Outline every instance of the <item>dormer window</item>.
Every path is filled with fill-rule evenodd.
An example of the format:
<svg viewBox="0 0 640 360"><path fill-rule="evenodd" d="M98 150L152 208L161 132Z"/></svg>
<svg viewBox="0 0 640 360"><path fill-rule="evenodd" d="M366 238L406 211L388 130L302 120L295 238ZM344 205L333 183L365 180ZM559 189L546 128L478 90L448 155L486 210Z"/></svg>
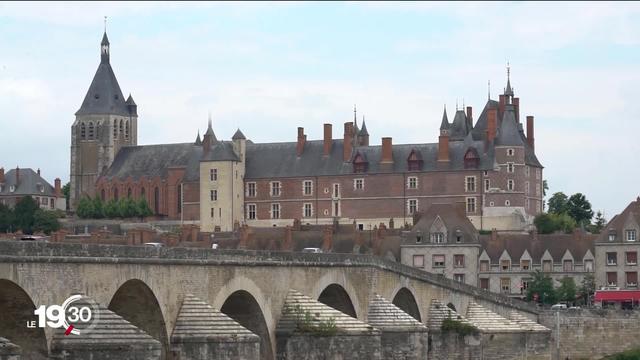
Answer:
<svg viewBox="0 0 640 360"><path fill-rule="evenodd" d="M422 168L423 162L422 157L420 152L415 149L412 149L407 159L408 169L410 171L420 171Z"/></svg>
<svg viewBox="0 0 640 360"><path fill-rule="evenodd" d="M439 232L435 233L431 233L430 235L432 244L433 243L444 243L444 234Z"/></svg>
<svg viewBox="0 0 640 360"><path fill-rule="evenodd" d="M15 192L15 185L10 185L10 192Z"/></svg>
<svg viewBox="0 0 640 360"><path fill-rule="evenodd" d="M466 169L473 168L477 168L479 165L480 159L478 153L476 149L472 147L470 147L467 151L464 156L464 168Z"/></svg>
<svg viewBox="0 0 640 360"><path fill-rule="evenodd" d="M358 151L354 157L352 164L353 164L353 171L356 173L363 173L367 171L368 167L368 162L365 156L359 152Z"/></svg>
<svg viewBox="0 0 640 360"><path fill-rule="evenodd" d="M626 235L626 240L632 242L638 241L637 240L637 234L635 229L631 229L633 230L627 230L625 231Z"/></svg>
<svg viewBox="0 0 640 360"><path fill-rule="evenodd" d="M616 239L616 234L615 230L610 230L608 236L608 240L611 241L615 241Z"/></svg>
<svg viewBox="0 0 640 360"><path fill-rule="evenodd" d="M455 234L456 238L456 242L459 243L463 242L462 241L462 234L461 230L457 229L459 230L456 230Z"/></svg>

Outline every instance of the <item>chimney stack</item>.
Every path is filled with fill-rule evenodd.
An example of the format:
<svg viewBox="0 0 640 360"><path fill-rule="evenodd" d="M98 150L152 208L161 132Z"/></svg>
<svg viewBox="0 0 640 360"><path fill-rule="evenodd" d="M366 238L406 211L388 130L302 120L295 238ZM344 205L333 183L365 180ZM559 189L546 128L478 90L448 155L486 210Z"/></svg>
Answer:
<svg viewBox="0 0 640 360"><path fill-rule="evenodd" d="M534 116L528 116L526 117L527 123L527 140L532 149L535 149L534 130Z"/></svg>
<svg viewBox="0 0 640 360"><path fill-rule="evenodd" d="M506 103L506 97L503 93L502 95L499 95L499 112L500 114L504 113L504 111Z"/></svg>
<svg viewBox="0 0 640 360"><path fill-rule="evenodd" d="M18 186L20 181L20 169L17 165L16 170L16 186Z"/></svg>
<svg viewBox="0 0 640 360"><path fill-rule="evenodd" d="M519 99L518 97L514 97L513 100L513 104L515 109L515 113L516 121L519 122L520 122L519 117Z"/></svg>
<svg viewBox="0 0 640 360"><path fill-rule="evenodd" d="M61 184L61 180L58 178L57 177L54 181L54 186L55 196L58 197L62 197Z"/></svg>
<svg viewBox="0 0 640 360"><path fill-rule="evenodd" d="M324 123L324 141L323 154L324 156L328 156L330 154L332 145L332 124L328 123Z"/></svg>
<svg viewBox="0 0 640 360"><path fill-rule="evenodd" d="M383 137L382 140L382 152L381 163L393 163L392 146L392 138L390 137Z"/></svg>
<svg viewBox="0 0 640 360"><path fill-rule="evenodd" d="M467 117L471 123L473 120L472 112L472 108L471 106L467 106L466 109L466 113Z"/></svg>
<svg viewBox="0 0 640 360"><path fill-rule="evenodd" d="M297 132L297 141L296 152L298 157L299 157L303 154L304 148L306 137L304 134L304 128L302 127L298 127Z"/></svg>
<svg viewBox="0 0 640 360"><path fill-rule="evenodd" d="M438 162L447 162L450 160L449 157L449 137L448 133L443 134L445 135L440 135L439 137L438 150L438 156L437 158Z"/></svg>
<svg viewBox="0 0 640 360"><path fill-rule="evenodd" d="M353 148L354 132L354 126L353 122L345 122L344 125L344 130L343 153L343 161L345 162L350 161Z"/></svg>
<svg viewBox="0 0 640 360"><path fill-rule="evenodd" d="M5 181L5 171L3 167L1 167L0 170L0 183L4 183Z"/></svg>
<svg viewBox="0 0 640 360"><path fill-rule="evenodd" d="M37 171L37 175L40 176L41 172L40 173L40 168L38 168Z"/></svg>
<svg viewBox="0 0 640 360"><path fill-rule="evenodd" d="M488 113L487 128L487 141L490 142L494 141L495 137L496 137L497 127L497 109L493 108L495 109L489 109Z"/></svg>

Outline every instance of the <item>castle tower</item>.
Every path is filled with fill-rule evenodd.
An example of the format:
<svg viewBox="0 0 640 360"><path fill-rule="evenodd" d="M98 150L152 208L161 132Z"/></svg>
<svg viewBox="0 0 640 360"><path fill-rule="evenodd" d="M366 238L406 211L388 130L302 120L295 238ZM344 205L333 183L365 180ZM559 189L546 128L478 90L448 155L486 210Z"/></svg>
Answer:
<svg viewBox="0 0 640 360"><path fill-rule="evenodd" d="M103 171L110 166L121 147L137 145L137 106L131 95L125 100L110 63L110 44L106 32L103 36L100 48L100 63L80 108L75 114L76 118L71 128L71 152L70 171L71 193L70 205L73 209L82 196L95 196L95 183Z"/></svg>

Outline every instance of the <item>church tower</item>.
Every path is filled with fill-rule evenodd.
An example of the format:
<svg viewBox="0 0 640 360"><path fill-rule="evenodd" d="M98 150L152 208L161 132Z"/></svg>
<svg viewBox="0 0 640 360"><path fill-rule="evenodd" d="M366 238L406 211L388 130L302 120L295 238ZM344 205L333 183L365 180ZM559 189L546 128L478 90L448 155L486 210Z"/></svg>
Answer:
<svg viewBox="0 0 640 360"><path fill-rule="evenodd" d="M75 209L78 200L84 196L95 196L95 184L102 172L110 166L121 147L137 145L137 107L131 95L125 100L110 63L110 44L105 30L100 47L100 63L80 108L75 114L76 118L71 128L70 206Z"/></svg>

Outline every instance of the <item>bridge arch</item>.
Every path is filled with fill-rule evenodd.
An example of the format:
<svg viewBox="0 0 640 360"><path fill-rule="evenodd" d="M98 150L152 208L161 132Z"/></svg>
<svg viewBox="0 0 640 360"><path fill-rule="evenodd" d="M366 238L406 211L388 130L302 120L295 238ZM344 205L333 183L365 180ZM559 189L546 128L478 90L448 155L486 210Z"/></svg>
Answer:
<svg viewBox="0 0 640 360"><path fill-rule="evenodd" d="M275 325L272 313L267 309L271 309L271 302L267 300L262 290L250 279L243 276L239 276L234 278L224 285L217 294L213 302L213 307L230 317L260 337L260 351L262 360L270 360L274 359L275 351Z"/></svg>
<svg viewBox="0 0 640 360"><path fill-rule="evenodd" d="M43 328L27 328L27 321L38 321L37 317L33 314L36 307L32 299L24 289L17 284L9 280L4 279L0 279L0 337L6 338L13 343L21 347L24 359L48 359L47 339Z"/></svg>
<svg viewBox="0 0 640 360"><path fill-rule="evenodd" d="M420 312L418 304L412 290L406 287L401 287L395 294L393 298L392 303L405 312L417 320L422 322Z"/></svg>
<svg viewBox="0 0 640 360"><path fill-rule="evenodd" d="M322 291L318 297L318 301L352 317L357 318L356 310L350 297L348 293L341 285L337 284L330 284Z"/></svg>
<svg viewBox="0 0 640 360"><path fill-rule="evenodd" d="M169 344L164 316L156 296L150 287L144 281L137 279L131 279L124 282L113 295L109 304L108 309L114 312L145 332L162 344L162 359L167 359Z"/></svg>
<svg viewBox="0 0 640 360"><path fill-rule="evenodd" d="M311 293L313 298L317 299L323 303L339 310L355 318L361 319L356 315L366 316L366 309L361 308L359 299L358 299L356 290L346 278L343 273L332 272L328 272L316 283ZM339 300L343 303L342 307L348 309L347 313L340 308L338 308L329 303L325 302L328 296L336 294L338 300ZM328 293L325 294L324 298L325 301L320 300L323 294L330 286L331 288Z"/></svg>

